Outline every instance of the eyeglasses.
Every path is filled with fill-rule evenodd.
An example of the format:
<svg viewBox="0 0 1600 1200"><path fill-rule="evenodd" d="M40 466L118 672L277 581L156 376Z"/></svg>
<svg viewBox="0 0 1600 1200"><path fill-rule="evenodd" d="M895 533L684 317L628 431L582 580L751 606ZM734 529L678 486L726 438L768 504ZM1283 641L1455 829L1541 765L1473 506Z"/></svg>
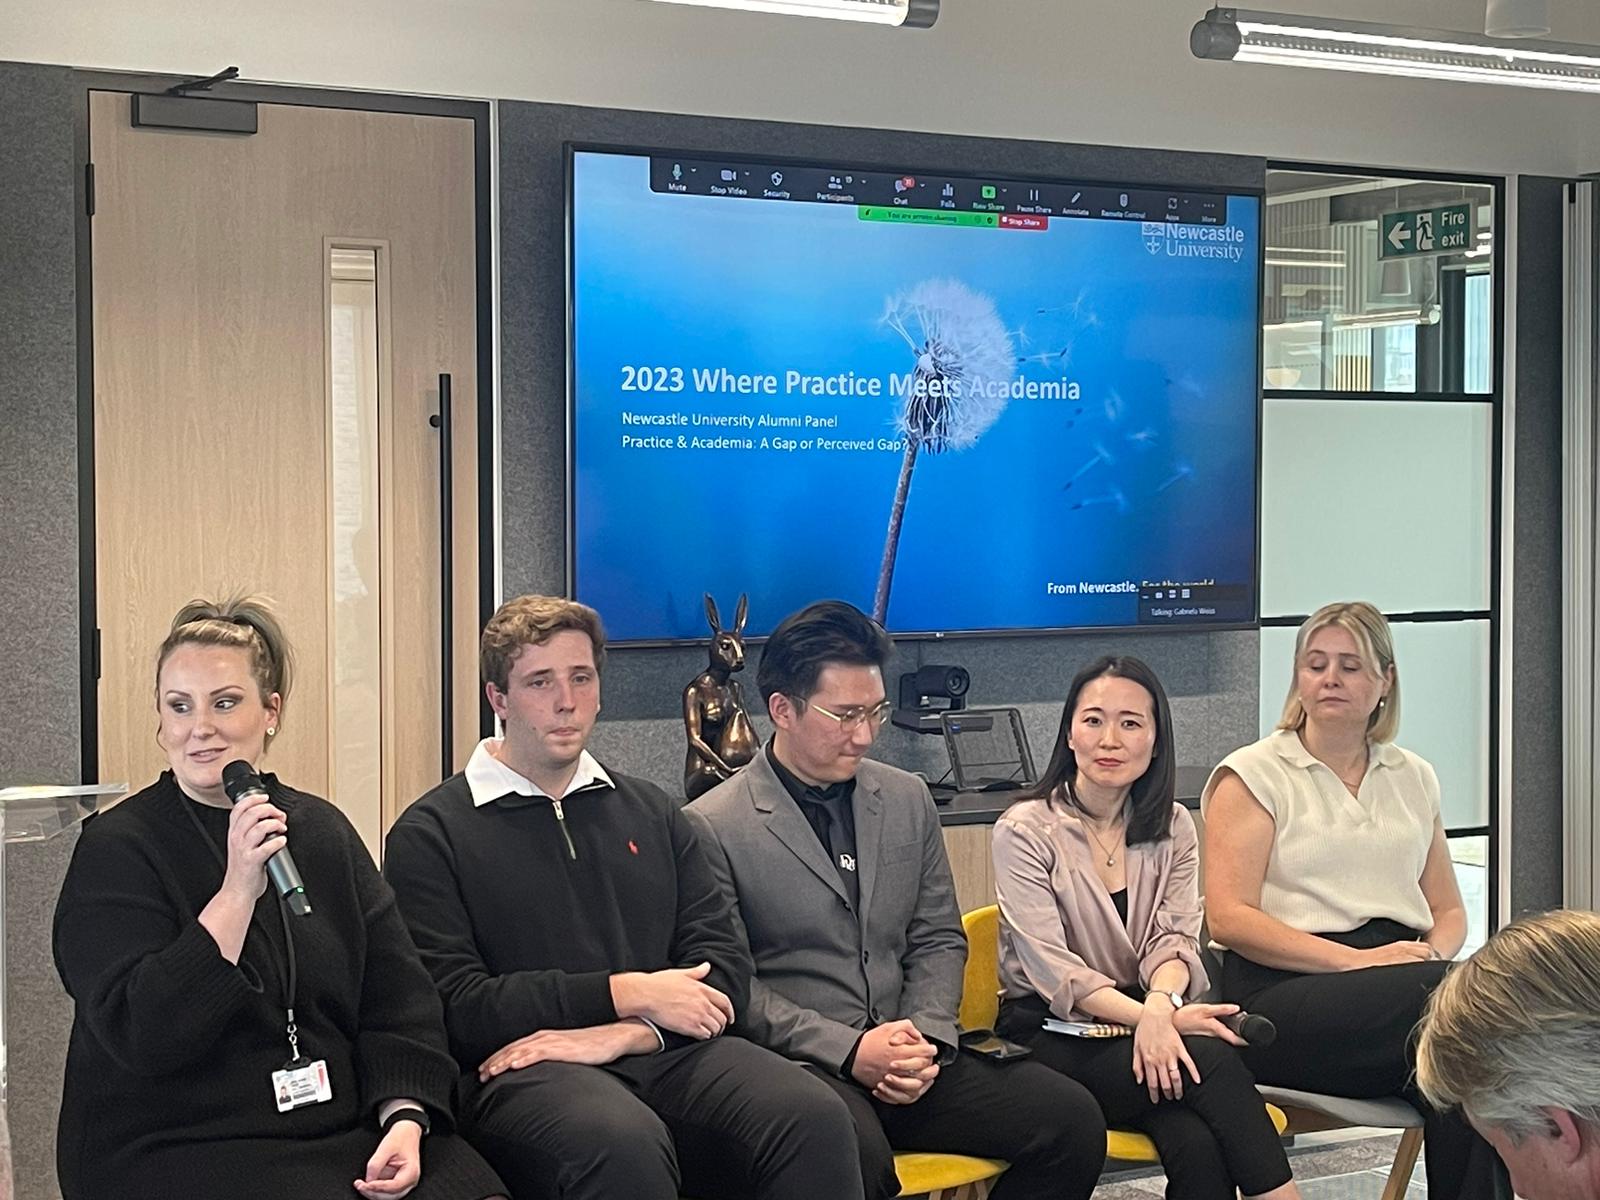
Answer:
<svg viewBox="0 0 1600 1200"><path fill-rule="evenodd" d="M851 707L839 712L835 712L813 701L797 698L800 704L806 705L837 723L840 733L853 733L865 724L875 732L880 728L882 723L892 710L892 702L887 698L876 705L869 707Z"/></svg>

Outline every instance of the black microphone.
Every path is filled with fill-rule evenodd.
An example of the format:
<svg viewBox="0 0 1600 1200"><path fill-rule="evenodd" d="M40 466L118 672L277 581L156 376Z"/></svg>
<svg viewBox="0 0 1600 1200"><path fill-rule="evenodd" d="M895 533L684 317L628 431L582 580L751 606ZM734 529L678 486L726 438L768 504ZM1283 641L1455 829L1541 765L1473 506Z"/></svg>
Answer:
<svg viewBox="0 0 1600 1200"><path fill-rule="evenodd" d="M267 872L279 895L286 900L291 911L298 916L310 916L312 909L303 881L286 845L266 861ZM246 760L235 760L225 765L222 772L223 786L231 802L237 804L249 795L268 795L263 782Z"/></svg>
<svg viewBox="0 0 1600 1200"><path fill-rule="evenodd" d="M1274 1022L1263 1016L1242 1011L1232 1015L1221 1018L1221 1023L1237 1035L1243 1038L1247 1044L1253 1047L1265 1047L1271 1045L1275 1039L1277 1033Z"/></svg>

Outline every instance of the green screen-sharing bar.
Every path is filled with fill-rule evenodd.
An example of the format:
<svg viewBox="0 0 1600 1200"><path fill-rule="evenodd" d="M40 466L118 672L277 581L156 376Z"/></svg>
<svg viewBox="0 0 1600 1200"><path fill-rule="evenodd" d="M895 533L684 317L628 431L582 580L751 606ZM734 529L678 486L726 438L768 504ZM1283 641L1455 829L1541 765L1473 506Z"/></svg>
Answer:
<svg viewBox="0 0 1600 1200"><path fill-rule="evenodd" d="M999 215L994 213L980 213L858 205L858 214L860 220L958 227L998 228Z"/></svg>

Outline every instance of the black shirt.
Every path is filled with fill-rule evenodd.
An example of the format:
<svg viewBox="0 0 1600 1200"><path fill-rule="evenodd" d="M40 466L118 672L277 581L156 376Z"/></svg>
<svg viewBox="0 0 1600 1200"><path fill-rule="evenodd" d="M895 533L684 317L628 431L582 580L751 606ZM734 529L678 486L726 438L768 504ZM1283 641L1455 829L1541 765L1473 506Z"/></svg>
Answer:
<svg viewBox="0 0 1600 1200"><path fill-rule="evenodd" d="M804 783L778 759L769 740L766 750L768 760L778 778L814 830L823 849L838 871L854 912L859 910L859 884L856 855L856 840L853 807L854 777L822 788Z"/></svg>

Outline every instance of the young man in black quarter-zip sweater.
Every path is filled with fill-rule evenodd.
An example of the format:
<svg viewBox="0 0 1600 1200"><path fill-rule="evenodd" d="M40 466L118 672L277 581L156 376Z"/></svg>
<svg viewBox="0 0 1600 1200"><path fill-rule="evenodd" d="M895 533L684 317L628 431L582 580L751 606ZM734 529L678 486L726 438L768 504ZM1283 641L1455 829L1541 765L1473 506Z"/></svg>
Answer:
<svg viewBox="0 0 1600 1200"><path fill-rule="evenodd" d="M842 1100L801 1068L741 1038L720 1036L742 1015L752 967L701 841L675 800L648 782L605 770L584 748L598 715L604 635L594 610L564 599L525 595L502 606L484 630L481 659L487 697L505 732L478 745L467 767L408 808L387 836L385 870L424 962L441 993L453 1053L463 1069L463 1131L500 1172L517 1198L675 1200L680 1191L705 1198L754 1196L766 1200L863 1197L853 1126Z"/></svg>

